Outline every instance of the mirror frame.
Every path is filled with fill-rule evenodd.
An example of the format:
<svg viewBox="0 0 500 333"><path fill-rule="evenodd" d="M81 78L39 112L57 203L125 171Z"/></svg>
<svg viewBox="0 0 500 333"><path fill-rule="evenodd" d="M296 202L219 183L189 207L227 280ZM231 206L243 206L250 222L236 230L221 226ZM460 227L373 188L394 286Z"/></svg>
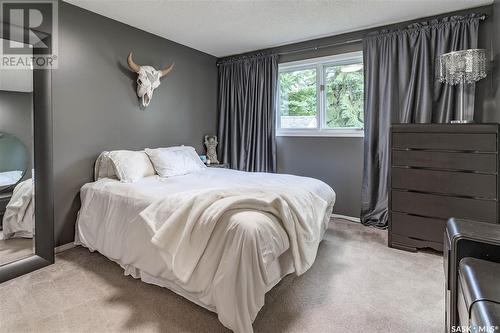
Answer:
<svg viewBox="0 0 500 333"><path fill-rule="evenodd" d="M52 74L50 69L33 69L33 117L34 159L33 163L35 171L35 234L34 238L35 244L34 255L0 266L0 283L36 270L54 263L54 211L53 188L53 152L52 119ZM3 26L0 32L0 38L9 39L4 34L4 27L7 23L0 22ZM51 40L47 36L41 40L46 43Z"/></svg>

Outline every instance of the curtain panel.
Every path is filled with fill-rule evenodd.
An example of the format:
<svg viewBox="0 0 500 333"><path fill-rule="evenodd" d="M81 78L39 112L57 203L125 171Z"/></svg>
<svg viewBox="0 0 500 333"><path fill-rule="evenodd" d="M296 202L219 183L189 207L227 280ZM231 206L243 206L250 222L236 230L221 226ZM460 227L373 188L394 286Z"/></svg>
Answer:
<svg viewBox="0 0 500 333"><path fill-rule="evenodd" d="M365 97L364 112L365 118L364 157L364 170L362 188L361 223L386 228L388 221L388 192L389 158L389 130L391 123L443 123L455 119L460 101L459 88L439 82L439 56L444 53L464 49L477 48L479 22L485 18L479 14L472 14L465 16L456 16L414 24L403 30L376 33L368 36L363 40ZM475 85L469 85L464 106L473 111Z"/></svg>
<svg viewBox="0 0 500 333"><path fill-rule="evenodd" d="M233 168L245 171L276 172L276 156L275 117L278 71L278 55L272 54L229 59L218 64L218 113L219 159L225 163L230 163Z"/></svg>

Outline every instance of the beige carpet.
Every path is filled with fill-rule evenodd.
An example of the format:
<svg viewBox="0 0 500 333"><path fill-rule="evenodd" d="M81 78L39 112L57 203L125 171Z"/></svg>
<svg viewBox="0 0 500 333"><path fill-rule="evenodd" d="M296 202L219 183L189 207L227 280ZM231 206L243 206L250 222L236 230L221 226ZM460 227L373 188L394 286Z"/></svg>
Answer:
<svg viewBox="0 0 500 333"><path fill-rule="evenodd" d="M332 223L322 244L315 265L301 277L288 276L266 296L266 303L254 323L255 332L441 332L443 328L443 273L441 256L431 253L410 253L387 248L386 243L386 232L364 227L356 223L339 220ZM197 306L167 290L124 276L121 268L97 253L91 253L83 248L76 248L57 255L56 264L0 285L0 332L11 332L216 332L227 331L219 323L215 314Z"/></svg>
<svg viewBox="0 0 500 333"><path fill-rule="evenodd" d="M33 254L33 239L21 238L12 238L14 239L3 240L2 230L0 232L0 266L10 262L24 258L29 256Z"/></svg>

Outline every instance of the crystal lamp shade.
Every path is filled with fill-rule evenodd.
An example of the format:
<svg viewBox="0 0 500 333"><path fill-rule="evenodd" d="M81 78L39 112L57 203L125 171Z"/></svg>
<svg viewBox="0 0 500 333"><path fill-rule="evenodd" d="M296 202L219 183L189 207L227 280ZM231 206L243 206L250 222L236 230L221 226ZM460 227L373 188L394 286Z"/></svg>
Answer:
<svg viewBox="0 0 500 333"><path fill-rule="evenodd" d="M440 56L440 81L448 84L455 85L461 83L472 83L481 80L487 76L486 59L486 50L482 49L470 49L466 50L463 50L447 53Z"/></svg>

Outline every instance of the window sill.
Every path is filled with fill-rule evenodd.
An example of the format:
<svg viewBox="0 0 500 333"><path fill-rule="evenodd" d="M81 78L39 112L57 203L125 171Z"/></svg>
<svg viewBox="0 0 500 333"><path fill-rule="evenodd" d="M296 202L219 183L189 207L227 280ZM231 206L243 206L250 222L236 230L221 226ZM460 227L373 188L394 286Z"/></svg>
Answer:
<svg viewBox="0 0 500 333"><path fill-rule="evenodd" d="M331 130L309 130L305 129L301 130L282 130L277 130L276 135L278 137L355 137L364 138L364 130L360 129L338 130L333 129Z"/></svg>

